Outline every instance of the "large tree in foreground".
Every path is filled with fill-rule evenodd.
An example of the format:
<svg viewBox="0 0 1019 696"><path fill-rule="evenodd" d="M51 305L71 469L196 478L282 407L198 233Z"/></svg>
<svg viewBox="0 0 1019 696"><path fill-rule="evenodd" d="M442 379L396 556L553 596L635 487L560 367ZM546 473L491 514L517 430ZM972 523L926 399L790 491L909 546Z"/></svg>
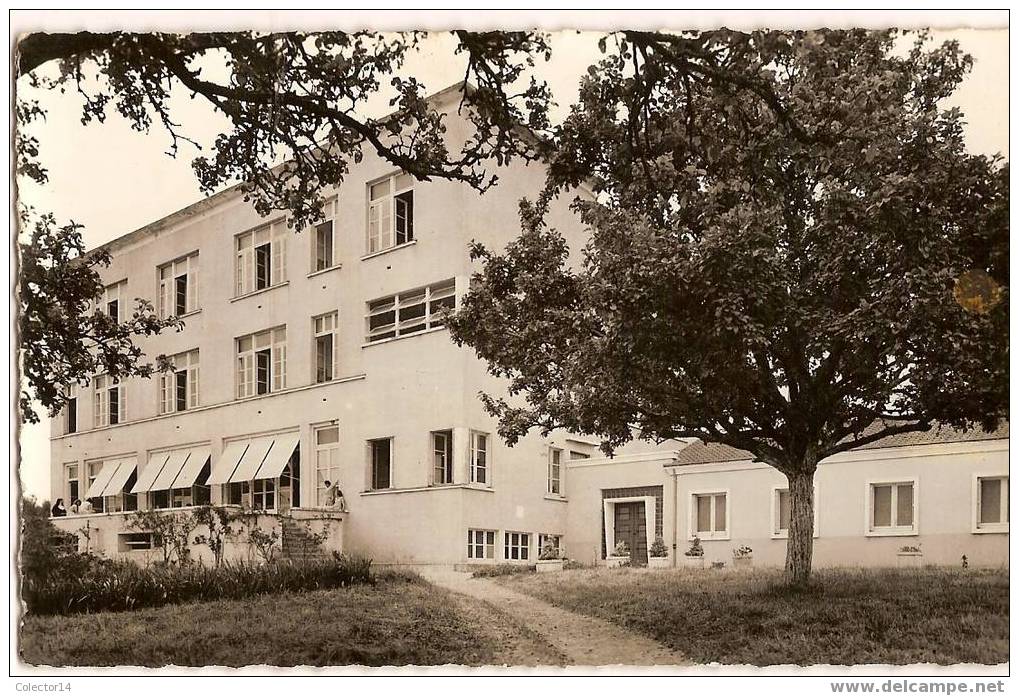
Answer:
<svg viewBox="0 0 1019 696"><path fill-rule="evenodd" d="M608 450L636 436L653 440L694 437L747 450L788 477L792 511L785 566L791 582L808 582L812 557L813 479L819 460L897 433L947 426L991 428L1008 413L1008 168L999 161L966 153L961 112L942 108L971 65L953 42L931 49L921 35L910 44L893 31L741 32L721 31L671 36L628 33L609 40L604 60L590 69L574 108L558 135L545 198L522 208L523 234L502 252L474 247L483 265L451 326L455 340L475 348L493 374L510 379L510 399L482 396L510 444L531 429L565 428L602 437ZM542 222L548 197L585 181L597 196L573 204L591 234L580 268L569 268L566 240Z"/></svg>

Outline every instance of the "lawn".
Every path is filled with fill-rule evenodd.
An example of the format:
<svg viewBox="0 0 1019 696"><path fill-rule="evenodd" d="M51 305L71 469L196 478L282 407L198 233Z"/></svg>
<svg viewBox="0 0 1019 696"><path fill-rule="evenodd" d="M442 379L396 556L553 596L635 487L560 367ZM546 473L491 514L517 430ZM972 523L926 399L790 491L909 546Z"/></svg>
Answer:
<svg viewBox="0 0 1019 696"><path fill-rule="evenodd" d="M282 666L307 665L430 665L452 663L474 665L492 663L498 642L478 616L468 616L450 594L411 576L382 576L376 586L358 585L343 589L269 595L248 599L189 603L142 610L61 616L29 616L23 624L20 643L22 659L32 664L113 666L118 665L161 666L171 664L188 666L268 664Z"/></svg>
<svg viewBox="0 0 1019 696"><path fill-rule="evenodd" d="M660 641L699 663L750 664L821 664L1002 663L1008 661L1009 611L1009 579L1007 570L926 569L921 571L842 569L817 570L813 588L798 593L783 586L778 570L733 571L650 571L642 569L588 569L546 574L506 576L496 581L575 612L602 618Z"/></svg>

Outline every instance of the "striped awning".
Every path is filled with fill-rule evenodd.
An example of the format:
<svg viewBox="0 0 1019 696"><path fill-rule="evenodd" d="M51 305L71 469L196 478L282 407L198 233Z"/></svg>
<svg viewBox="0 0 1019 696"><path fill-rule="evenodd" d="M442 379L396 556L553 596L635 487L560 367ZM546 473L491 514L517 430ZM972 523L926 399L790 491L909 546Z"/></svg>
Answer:
<svg viewBox="0 0 1019 696"><path fill-rule="evenodd" d="M210 458L211 451L209 446L190 448L184 464L176 478L173 482L171 487L175 489L182 488L189 488L194 485L201 471Z"/></svg>
<svg viewBox="0 0 1019 696"><path fill-rule="evenodd" d="M101 495L110 496L118 495L124 492L124 488L137 466L137 458L135 457L121 459L117 461L118 467L108 482Z"/></svg>
<svg viewBox="0 0 1019 696"><path fill-rule="evenodd" d="M101 497L108 484L120 465L120 460L111 460L104 463L102 468L96 478L88 489L84 497L87 499Z"/></svg>
<svg viewBox="0 0 1019 696"><path fill-rule="evenodd" d="M297 432L275 437L272 446L258 470L252 478L257 479L272 479L280 476L300 441L300 436Z"/></svg>
<svg viewBox="0 0 1019 696"><path fill-rule="evenodd" d="M225 484L229 482L234 472L247 449L248 445L248 441L236 441L227 444L220 456L215 463L208 481L208 485L214 485Z"/></svg>
<svg viewBox="0 0 1019 696"><path fill-rule="evenodd" d="M169 490L183 467L189 453L188 449L180 449L171 451L162 469L151 486L149 490L154 491Z"/></svg>
<svg viewBox="0 0 1019 696"><path fill-rule="evenodd" d="M229 480L231 483L254 480L255 475L263 463L274 443L274 437L264 437L249 441L247 449Z"/></svg>
<svg viewBox="0 0 1019 696"><path fill-rule="evenodd" d="M135 485L130 492L134 494L145 492L152 490L152 485L160 473L169 456L168 451L151 454L146 465L140 472Z"/></svg>

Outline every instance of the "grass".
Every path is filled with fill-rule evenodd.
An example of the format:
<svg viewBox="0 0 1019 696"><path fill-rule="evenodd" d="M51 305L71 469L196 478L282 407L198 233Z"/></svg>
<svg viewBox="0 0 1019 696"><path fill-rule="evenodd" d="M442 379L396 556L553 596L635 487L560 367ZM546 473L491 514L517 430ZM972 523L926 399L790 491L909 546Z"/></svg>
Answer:
<svg viewBox="0 0 1019 696"><path fill-rule="evenodd" d="M531 574L535 573L535 566L507 563L502 564L486 565L479 565L472 568L472 577L482 577L486 578L499 577L510 575Z"/></svg>
<svg viewBox="0 0 1019 696"><path fill-rule="evenodd" d="M921 571L854 569L817 570L812 588L798 592L783 585L780 571L650 571L634 569L599 569L527 576L509 576L497 580L505 585L575 612L602 618L655 639L699 663L750 664L854 664L971 663L998 664L1008 661L1009 633L1009 581L1007 569L987 570L925 569Z"/></svg>
<svg viewBox="0 0 1019 696"><path fill-rule="evenodd" d="M42 665L111 666L122 665L241 666L250 664L327 666L356 664L369 666L459 664L480 665L492 662L497 647L476 618L466 618L446 591L430 586L417 576L383 571L377 575L375 585L356 585L347 588L261 596L257 598L192 603L126 612L102 612L84 616L27 616L21 630L20 650L23 661Z"/></svg>

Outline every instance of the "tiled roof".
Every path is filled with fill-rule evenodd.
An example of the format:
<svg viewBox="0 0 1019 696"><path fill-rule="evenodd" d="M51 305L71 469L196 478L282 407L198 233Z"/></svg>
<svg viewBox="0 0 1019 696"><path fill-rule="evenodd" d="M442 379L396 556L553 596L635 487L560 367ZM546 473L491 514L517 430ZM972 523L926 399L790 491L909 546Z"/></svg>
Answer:
<svg viewBox="0 0 1019 696"><path fill-rule="evenodd" d="M936 426L927 431L896 434L862 446L856 449L862 450L879 449L917 445L1004 439L1009 438L1009 424L1006 420L995 430L989 433L978 427L964 432L953 428ZM697 440L681 450L676 461L668 466L683 466L740 461L751 461L755 459L752 453L719 443L704 443ZM865 436L873 432L881 425L876 423L863 432Z"/></svg>

